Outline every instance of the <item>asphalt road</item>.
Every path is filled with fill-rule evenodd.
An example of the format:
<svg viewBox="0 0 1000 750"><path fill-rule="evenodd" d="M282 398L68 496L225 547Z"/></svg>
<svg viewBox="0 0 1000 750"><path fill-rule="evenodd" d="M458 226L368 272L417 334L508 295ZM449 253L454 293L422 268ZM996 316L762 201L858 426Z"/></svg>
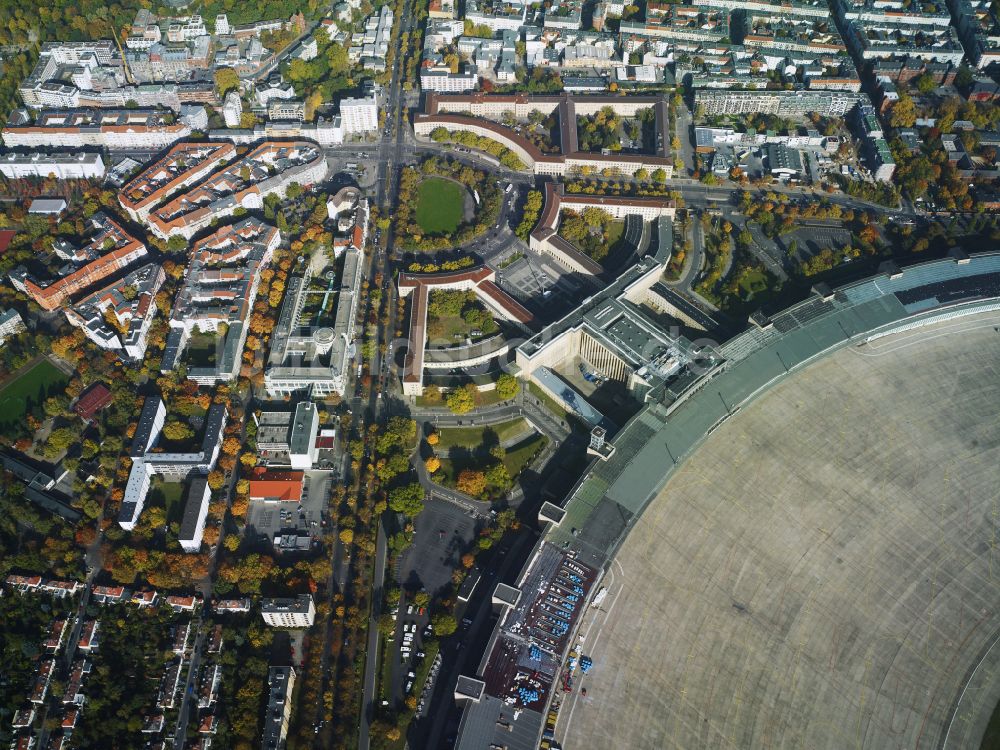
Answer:
<svg viewBox="0 0 1000 750"><path fill-rule="evenodd" d="M398 175L394 168L402 163L402 153L408 126L401 110L402 94L403 47L400 43L404 33L412 31L414 26L414 14L405 9L399 16L399 27L396 32L392 75L386 105L385 136L379 145L378 156L377 202L386 215L391 215L391 207L395 205L398 193ZM381 557L378 543L376 550L375 573L365 669L358 744L359 750L368 750L370 746L370 726L374 713L373 705L377 665L378 633L377 620L381 613L381 593L386 561L386 543L380 524L377 539L381 544ZM386 377L376 339L374 359L371 365L372 378L378 378L379 386L368 393L368 408L377 418L380 407L387 403L387 398L379 398L383 392L388 393ZM385 251L373 253L369 276L370 284L378 272L389 278L389 259L393 255L394 239L392 231L387 235ZM395 328L395 306L388 298L383 300L390 312L390 324L386 331L378 331L377 336L391 336ZM361 409L355 409L355 420L362 418Z"/></svg>
<svg viewBox="0 0 1000 750"><path fill-rule="evenodd" d="M173 742L175 750L183 750L187 737L187 729L193 696L192 686L197 679L198 671L204 637L203 620L199 617L192 622L195 629L196 635L192 650L187 676L183 685L181 703L178 716L178 721Z"/></svg>
<svg viewBox="0 0 1000 750"><path fill-rule="evenodd" d="M381 525L379 523L376 541L375 566L375 576L373 580L373 588L372 607L369 624L366 665L372 665L371 668L366 668L363 688L361 729L359 737L359 748L368 748L370 741L368 728L372 719L375 687L376 669L378 662L378 648L380 637L378 626L378 619L382 610L382 601L387 552L387 540Z"/></svg>

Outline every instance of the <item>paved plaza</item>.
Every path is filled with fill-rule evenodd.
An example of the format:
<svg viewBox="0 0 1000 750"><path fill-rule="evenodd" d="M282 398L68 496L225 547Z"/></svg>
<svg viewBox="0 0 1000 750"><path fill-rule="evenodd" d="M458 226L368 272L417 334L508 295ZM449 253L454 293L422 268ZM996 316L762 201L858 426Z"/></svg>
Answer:
<svg viewBox="0 0 1000 750"><path fill-rule="evenodd" d="M591 609L580 630L595 667L563 702L556 736L569 748L975 748L1000 694L1000 647L990 650L1000 634L1000 590L994 569L1000 459L1000 339L996 313L900 334L836 353L777 386L718 428L673 476L636 523L602 584L609 590L600 610Z"/></svg>

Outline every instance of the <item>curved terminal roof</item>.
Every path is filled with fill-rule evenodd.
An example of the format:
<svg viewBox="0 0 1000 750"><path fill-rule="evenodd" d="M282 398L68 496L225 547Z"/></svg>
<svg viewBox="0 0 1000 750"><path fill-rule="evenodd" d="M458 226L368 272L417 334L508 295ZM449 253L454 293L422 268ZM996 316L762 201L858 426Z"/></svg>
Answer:
<svg viewBox="0 0 1000 750"><path fill-rule="evenodd" d="M649 394L646 406L612 439L617 451L582 477L521 575L529 580L546 548L606 575L587 594L626 583L622 607L605 592L607 621L624 623L604 646L591 614L582 618L581 632L598 665L592 679L609 706L577 730L576 723L597 700L594 693L561 718L557 738L586 747L935 747L955 716L968 725L954 748L978 739L976 722L991 712L1000 688L983 682L1000 670L971 671L1000 633L996 591L989 579L992 556L992 508L1000 435L997 414L1000 307L1000 253L958 254L901 270L888 263L872 278L833 291L818 287L810 298L772 318L755 316L753 328L717 347L705 370L689 369ZM724 620L686 618L685 609L702 606L716 579L725 579L731 594L725 614L760 621L759 630L710 631ZM465 707L458 748L489 747L484 727L495 706L486 700ZM710 495L702 506L685 505L657 520L662 500L645 509L666 485L688 487L680 479ZM841 366L860 354L898 348L908 352L906 363L872 374ZM501 621L478 672L485 673L504 632L522 628L509 616ZM662 652L671 655L669 678L692 686L667 685L640 663L663 664ZM824 666L844 672L813 696L807 686ZM952 702L964 684L977 685L973 707L955 711ZM659 560L660 539L676 536L682 552ZM522 712L542 733L544 711L532 706ZM826 543L841 552L808 561ZM921 342L949 341L948 349L920 349ZM680 612L675 623L662 619L668 605ZM758 414L767 403L780 403L784 411ZM692 629L673 641L672 623ZM804 650L822 641L825 649L819 657ZM746 645L752 633L762 640L756 652ZM774 386L782 386L758 405L755 400ZM663 570L687 564L690 575ZM705 442L711 465L699 463ZM621 567L611 562L623 543ZM695 692L709 702L694 707ZM730 495L712 489L724 481ZM1000 662L1000 648L985 658ZM843 695L856 687L857 702ZM801 550L802 571L792 552ZM782 456L783 445L799 452Z"/></svg>
<svg viewBox="0 0 1000 750"><path fill-rule="evenodd" d="M1000 582L995 573L996 490L1000 476L1000 316L996 311L883 338L864 347L842 350L789 378L721 426L676 472L634 525L611 567L601 612L591 609L579 629L595 667L564 700L557 737L569 748L941 748L976 748L1000 693L1000 618Z"/></svg>

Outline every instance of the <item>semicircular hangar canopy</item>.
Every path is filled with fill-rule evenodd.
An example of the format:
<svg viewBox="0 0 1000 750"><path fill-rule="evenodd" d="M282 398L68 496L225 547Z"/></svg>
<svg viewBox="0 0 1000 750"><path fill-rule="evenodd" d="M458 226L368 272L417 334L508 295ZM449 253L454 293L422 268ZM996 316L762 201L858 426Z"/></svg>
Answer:
<svg viewBox="0 0 1000 750"><path fill-rule="evenodd" d="M788 378L725 422L681 465L635 523L603 582L608 590L600 610L590 609L579 630L595 666L564 699L556 735L569 748L977 748L1000 692L1000 596L995 547L1000 468L1000 318L993 312L908 331L835 353Z"/></svg>

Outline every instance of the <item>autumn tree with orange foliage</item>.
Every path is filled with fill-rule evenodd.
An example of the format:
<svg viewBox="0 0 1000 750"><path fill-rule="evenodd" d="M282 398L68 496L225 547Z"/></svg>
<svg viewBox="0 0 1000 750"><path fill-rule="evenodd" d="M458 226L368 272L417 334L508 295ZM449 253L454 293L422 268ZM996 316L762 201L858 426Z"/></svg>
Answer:
<svg viewBox="0 0 1000 750"><path fill-rule="evenodd" d="M243 496L239 496L234 499L231 508L232 515L238 518L242 518L245 517L248 511L249 501L247 497Z"/></svg>
<svg viewBox="0 0 1000 750"><path fill-rule="evenodd" d="M459 473L456 483L456 488L460 491L475 497L477 497L483 493L486 488L487 482L486 476L483 472L469 469L465 469Z"/></svg>

